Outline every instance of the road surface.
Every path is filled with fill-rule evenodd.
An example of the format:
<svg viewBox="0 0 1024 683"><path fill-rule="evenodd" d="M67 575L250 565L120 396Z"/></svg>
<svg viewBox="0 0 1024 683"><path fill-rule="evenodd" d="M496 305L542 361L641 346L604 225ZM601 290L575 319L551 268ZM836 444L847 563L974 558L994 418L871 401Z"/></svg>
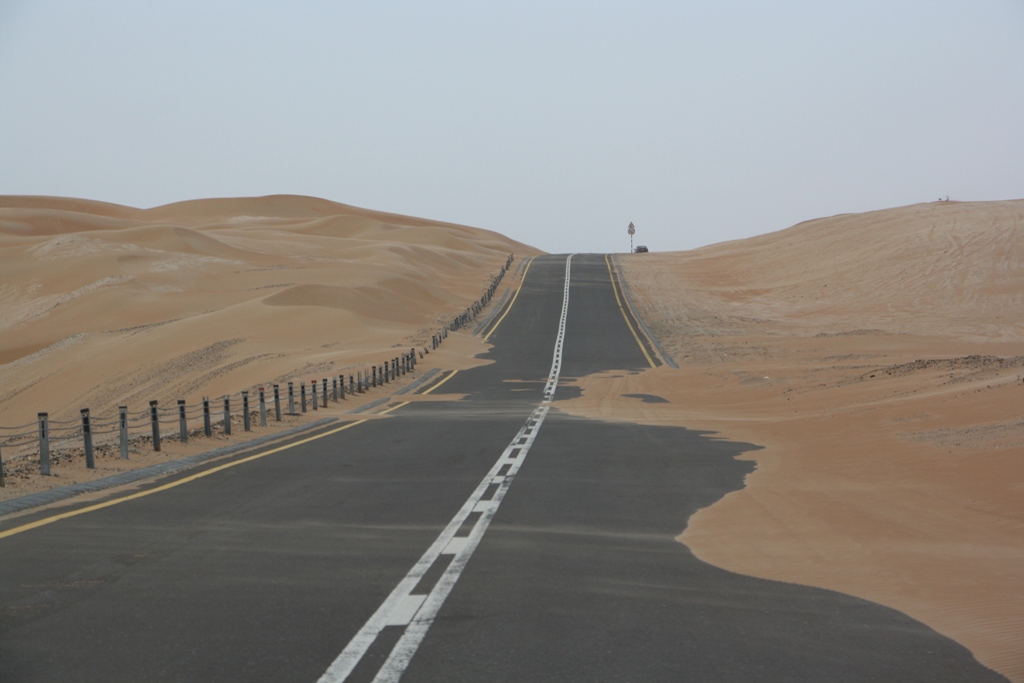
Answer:
<svg viewBox="0 0 1024 683"><path fill-rule="evenodd" d="M976 662L966 649L897 611L838 593L741 576L704 564L675 540L691 514L740 488L754 464L734 457L758 448L687 429L604 423L561 414L558 401L579 394L573 379L599 371L638 372L654 358L620 308L603 255L556 255L533 260L521 289L490 337L489 365L442 376L425 390L453 401L392 403L385 417L331 427L323 436L196 478L211 466L147 484L149 494L25 530L31 522L52 519L52 509L0 521L0 681L485 681L1006 681Z"/></svg>

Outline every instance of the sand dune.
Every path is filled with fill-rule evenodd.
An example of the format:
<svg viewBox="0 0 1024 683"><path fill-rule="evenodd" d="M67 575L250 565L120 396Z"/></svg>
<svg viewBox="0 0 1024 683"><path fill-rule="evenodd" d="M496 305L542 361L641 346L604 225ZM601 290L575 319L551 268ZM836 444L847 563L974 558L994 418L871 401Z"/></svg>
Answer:
<svg viewBox="0 0 1024 683"><path fill-rule="evenodd" d="M203 395L215 396L306 371L331 369L334 374L394 355L393 350L424 344L433 330L477 299L510 252L522 257L540 252L490 231L357 208L311 197L285 196L197 200L144 209L71 198L2 196L0 204L0 426L31 422L39 410L67 420L84 407L108 415L122 402L137 410L150 399L195 401Z"/></svg>
<svg viewBox="0 0 1024 683"><path fill-rule="evenodd" d="M969 647L981 662L1020 682L1024 677L1024 412L1024 200L983 203L944 202L810 221L781 232L686 252L619 257L639 310L681 369L660 368L636 375L611 373L582 380L583 396L564 405L583 415L711 430L727 438L766 446L746 456L758 463L745 488L695 515L681 539L701 559L739 573L833 589L898 608ZM671 403L648 404L622 396L628 393L661 395Z"/></svg>

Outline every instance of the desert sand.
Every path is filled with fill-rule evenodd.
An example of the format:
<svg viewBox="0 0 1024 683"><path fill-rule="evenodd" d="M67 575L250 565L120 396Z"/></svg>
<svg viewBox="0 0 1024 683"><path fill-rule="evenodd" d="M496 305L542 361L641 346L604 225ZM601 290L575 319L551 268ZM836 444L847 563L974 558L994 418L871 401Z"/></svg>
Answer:
<svg viewBox="0 0 1024 683"><path fill-rule="evenodd" d="M299 382L352 373L429 344L432 334L479 298L511 253L519 259L540 252L490 231L357 208L320 199L295 196L195 200L144 210L81 199L0 195L0 427L34 423L37 412L48 412L52 421L77 421L80 408L89 408L95 419L111 419L122 404L137 414L153 399L170 408L180 398L191 404L233 393L238 416L237 392L275 383ZM9 476L1 498L223 445L220 434L214 441L197 439L184 446L167 441L162 455L135 443L128 464L105 451L95 471L85 472L82 456L55 465L53 478ZM445 343L446 367L457 367L475 354L451 338ZM37 447L3 448L4 462L17 474L18 455L36 458ZM315 413L285 421L287 427L328 414ZM376 393L350 401L345 408L380 397ZM437 354L416 370L437 365ZM80 448L80 436L66 446ZM244 437L236 424L234 440Z"/></svg>
<svg viewBox="0 0 1024 683"><path fill-rule="evenodd" d="M899 609L968 647L981 662L1018 682L1024 679L1024 380L1024 200L981 203L942 202L810 221L780 232L685 252L619 256L639 312L679 368L660 367L640 373L611 372L581 380L582 397L558 405L584 416L709 430L717 437L764 446L742 456L757 462L744 487L696 514L679 540L705 561L738 573L836 590ZM622 394L655 394L669 403L646 403Z"/></svg>
<svg viewBox="0 0 1024 683"><path fill-rule="evenodd" d="M744 574L838 590L902 610L970 648L981 662L1024 683L1024 338L1024 201L982 203L943 202L811 221L780 232L688 252L621 256L620 263L640 314L679 367L581 377L582 396L557 403L562 410L602 419L685 426L764 447L744 455L757 463L744 488L696 514L679 539L706 562ZM152 398L164 405L268 384L348 373L430 342L430 335L477 298L508 255L531 256L540 252L491 232L367 210L306 197L197 200L145 210L82 200L0 196L0 425L30 424L38 411L73 420L82 406L108 416L122 403L140 411ZM221 436L168 444L159 456L136 443L129 465L109 454L98 459L99 474L204 450L228 441ZM457 333L419 367L472 367L485 344ZM79 458L54 466L59 477L15 481L0 497L91 477ZM378 394L285 421L284 427L335 415ZM668 403L647 403L623 394L656 394Z"/></svg>

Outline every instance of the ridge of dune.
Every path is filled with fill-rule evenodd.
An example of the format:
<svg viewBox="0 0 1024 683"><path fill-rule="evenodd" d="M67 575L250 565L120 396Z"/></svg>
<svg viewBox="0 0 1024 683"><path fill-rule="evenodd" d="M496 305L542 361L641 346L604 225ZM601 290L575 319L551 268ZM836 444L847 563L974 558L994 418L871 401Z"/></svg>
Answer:
<svg viewBox="0 0 1024 683"><path fill-rule="evenodd" d="M488 230L360 208L313 197L274 196L193 200L147 209L62 197L0 196L0 390L0 425L24 424L45 410L54 418L69 419L85 407L107 416L126 400L136 411L145 399L197 401L201 394L216 396L311 368L336 373L429 341L430 333L478 298L511 252L520 258L541 252Z"/></svg>
<svg viewBox="0 0 1024 683"><path fill-rule="evenodd" d="M775 233L714 245L678 256L691 272L684 276L687 284L720 298L738 312L748 308L762 317L777 317L793 324L806 320L816 326L834 319L839 326L854 314L871 327L886 327L891 331L910 332L933 325L939 319L979 334L1011 335L1018 340L1023 332L1019 320L994 331L991 320L1007 320L998 310L1024 307L1024 199L998 202L966 203L940 202L808 221Z"/></svg>
<svg viewBox="0 0 1024 683"><path fill-rule="evenodd" d="M637 374L609 373L581 379L582 396L560 403L561 409L586 416L707 430L722 438L761 445L765 449L743 455L757 464L742 488L693 516L680 538L700 559L737 573L836 590L898 609L967 646L979 661L1018 682L1024 675L1024 465L1024 200L989 202L939 202L807 221L782 231L685 252L640 254L617 257L640 315L680 368L661 367ZM625 395L653 394L669 401L648 405Z"/></svg>
<svg viewBox="0 0 1024 683"><path fill-rule="evenodd" d="M136 218L140 210L136 208L107 202L78 198L40 195L0 195L0 209L17 209L29 211L50 211L88 214L110 218Z"/></svg>

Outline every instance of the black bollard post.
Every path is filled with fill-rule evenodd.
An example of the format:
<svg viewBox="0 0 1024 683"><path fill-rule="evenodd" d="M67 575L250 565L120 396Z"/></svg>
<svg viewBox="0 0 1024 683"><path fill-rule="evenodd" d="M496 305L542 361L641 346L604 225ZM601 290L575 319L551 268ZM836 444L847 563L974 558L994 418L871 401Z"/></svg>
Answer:
<svg viewBox="0 0 1024 683"><path fill-rule="evenodd" d="M231 435L231 423L230 400L230 395L224 395L223 400L223 413L224 435Z"/></svg>
<svg viewBox="0 0 1024 683"><path fill-rule="evenodd" d="M160 432L159 422L158 401L156 400L150 400L150 410L151 424L153 443L153 448L155 452L161 451Z"/></svg>
<svg viewBox="0 0 1024 683"><path fill-rule="evenodd" d="M373 365L372 370L372 387L376 388L377 386L377 367Z"/></svg>
<svg viewBox="0 0 1024 683"><path fill-rule="evenodd" d="M187 421L186 414L186 404L185 400L180 399L177 401L179 417L179 438L182 443L186 443L188 439Z"/></svg>
<svg viewBox="0 0 1024 683"><path fill-rule="evenodd" d="M322 394L323 392L322 401L322 405L326 408L328 404L328 381L325 377L322 380Z"/></svg>
<svg viewBox="0 0 1024 683"><path fill-rule="evenodd" d="M317 381L312 379L311 385L312 407L314 411L318 410L318 400Z"/></svg>
<svg viewBox="0 0 1024 683"><path fill-rule="evenodd" d="M260 426L264 428L267 424L266 406L265 399L265 394L264 387L259 387L259 397L260 419Z"/></svg>
<svg viewBox="0 0 1024 683"><path fill-rule="evenodd" d="M128 410L127 406L119 406L119 425L120 457L123 459L128 459Z"/></svg>
<svg viewBox="0 0 1024 683"><path fill-rule="evenodd" d="M338 381L337 377L332 377L332 396L334 401L336 402L339 400L338 389Z"/></svg>
<svg viewBox="0 0 1024 683"><path fill-rule="evenodd" d="M307 413L306 392L306 386L304 382L300 383L301 407L301 413Z"/></svg>
<svg viewBox="0 0 1024 683"><path fill-rule="evenodd" d="M281 406L280 402L279 385L274 383L273 387L274 395L275 413L276 421L280 422L282 418L281 413Z"/></svg>
<svg viewBox="0 0 1024 683"><path fill-rule="evenodd" d="M210 405L210 401L208 397L204 396L202 401L204 428L204 434L207 438L212 436L212 423Z"/></svg>
<svg viewBox="0 0 1024 683"><path fill-rule="evenodd" d="M295 415L294 392L294 384L290 381L288 384L288 415Z"/></svg>
<svg viewBox="0 0 1024 683"><path fill-rule="evenodd" d="M339 385L339 398L344 401L345 397L345 375L341 374L339 377L340 380Z"/></svg>
<svg viewBox="0 0 1024 683"><path fill-rule="evenodd" d="M50 468L49 432L48 425L48 413L38 412L39 435L40 457L40 471L41 475L47 476L51 475Z"/></svg>
<svg viewBox="0 0 1024 683"><path fill-rule="evenodd" d="M82 422L82 429L85 455L86 465L88 469L95 469L92 433L90 416L88 408L80 410Z"/></svg>
<svg viewBox="0 0 1024 683"><path fill-rule="evenodd" d="M243 419L244 431L247 432L251 431L251 419L249 401L248 390L242 391L243 407Z"/></svg>

